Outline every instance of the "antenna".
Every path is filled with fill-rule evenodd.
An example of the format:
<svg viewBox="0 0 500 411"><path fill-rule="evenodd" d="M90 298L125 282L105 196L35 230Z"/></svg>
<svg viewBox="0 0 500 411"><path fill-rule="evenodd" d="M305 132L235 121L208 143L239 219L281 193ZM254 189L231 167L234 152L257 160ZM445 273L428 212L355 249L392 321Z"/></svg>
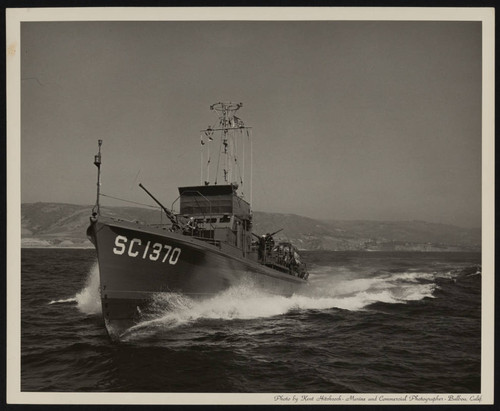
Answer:
<svg viewBox="0 0 500 411"><path fill-rule="evenodd" d="M213 126L209 126L206 130L201 130L201 141L202 149L208 153L206 165L206 179L205 184L209 184L210 170L211 161L210 154L210 144L214 139L215 131L220 137L217 164L217 169L214 176L214 184L217 184L219 177L227 184L242 188L245 183L244 177L245 173L245 146L244 129L249 137L250 127L246 127L243 121L234 114L244 105L242 103L224 102L218 102L210 106L211 110L216 112L219 121ZM243 161L239 162L238 157L242 157ZM238 144L238 137L241 141ZM220 164L221 170L218 169Z"/></svg>

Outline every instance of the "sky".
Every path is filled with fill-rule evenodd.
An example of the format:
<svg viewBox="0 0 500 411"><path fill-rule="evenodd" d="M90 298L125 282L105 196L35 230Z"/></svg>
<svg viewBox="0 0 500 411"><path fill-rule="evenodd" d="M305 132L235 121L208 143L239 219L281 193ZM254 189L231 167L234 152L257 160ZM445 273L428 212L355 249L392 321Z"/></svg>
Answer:
<svg viewBox="0 0 500 411"><path fill-rule="evenodd" d="M244 102L238 114L253 131L253 210L297 214L313 218L333 220L420 220L469 227L481 226L481 22L392 21L160 21L156 22L22 22L21 28L21 202L60 202L91 205L95 202L96 168L93 164L98 139L102 139L102 192L137 202L152 204L137 184L141 182L168 206L178 197L177 187L200 184L200 130L217 121L209 106L220 101ZM105 197L102 204L127 205Z"/></svg>

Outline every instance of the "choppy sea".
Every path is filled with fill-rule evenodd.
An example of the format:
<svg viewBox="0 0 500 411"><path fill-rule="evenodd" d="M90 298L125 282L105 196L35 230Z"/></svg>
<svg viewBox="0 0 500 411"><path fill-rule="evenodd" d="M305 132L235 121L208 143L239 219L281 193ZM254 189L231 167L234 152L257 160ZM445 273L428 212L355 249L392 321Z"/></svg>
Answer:
<svg viewBox="0 0 500 411"><path fill-rule="evenodd" d="M310 270L310 285L300 293L288 298L270 295L247 288L232 288L206 301L196 302L178 295L167 296L156 317L135 326L126 332L120 342L112 342L108 337L101 317L98 271L95 250L73 249L22 249L21 391L76 392L124 392L375 393L475 393L481 390L481 257L479 253L403 252L308 252L303 254Z"/></svg>

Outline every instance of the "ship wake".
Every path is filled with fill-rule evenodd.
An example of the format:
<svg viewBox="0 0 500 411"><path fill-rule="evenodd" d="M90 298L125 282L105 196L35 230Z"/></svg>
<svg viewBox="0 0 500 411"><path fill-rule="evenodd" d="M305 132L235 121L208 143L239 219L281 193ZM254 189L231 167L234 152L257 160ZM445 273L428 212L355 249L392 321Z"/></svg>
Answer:
<svg viewBox="0 0 500 411"><path fill-rule="evenodd" d="M288 297L270 294L249 283L243 283L205 300L195 300L177 293L157 293L141 314L139 322L121 335L120 340L126 341L147 338L180 327L187 327L203 320L249 320L284 315L295 310L316 310L339 309L355 311L364 309L374 303L402 304L427 298L434 298L434 293L439 287L436 281L439 278L453 279L458 276L459 272L419 272L415 271L363 273L347 271L343 271L341 267L318 266L311 270L310 283L301 292ZM75 304L80 311L88 315L96 315L101 313L101 305L99 291L99 273L97 263L89 271L84 287L74 297L52 301L48 304L70 303Z"/></svg>
<svg viewBox="0 0 500 411"><path fill-rule="evenodd" d="M204 320L220 320L224 321L257 319L283 315L293 311L339 309L355 311L364 309L371 304L379 302L394 304L420 300L424 298L434 298L433 294L438 286L435 282L436 274L422 272L376 273L359 278L352 278L352 273L333 273L332 267L319 267L316 272L312 270L310 285L305 287L302 293L287 297L269 294L249 284L235 286L211 298L200 301L175 293L158 294L153 300L139 323L129 329L119 338L123 341L130 341L153 337L179 327L188 327ZM447 273L450 278L454 273Z"/></svg>

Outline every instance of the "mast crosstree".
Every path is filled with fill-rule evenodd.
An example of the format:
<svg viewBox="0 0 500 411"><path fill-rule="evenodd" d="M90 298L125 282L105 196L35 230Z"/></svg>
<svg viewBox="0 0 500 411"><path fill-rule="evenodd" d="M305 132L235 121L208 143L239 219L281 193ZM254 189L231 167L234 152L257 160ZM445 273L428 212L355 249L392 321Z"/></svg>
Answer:
<svg viewBox="0 0 500 411"><path fill-rule="evenodd" d="M200 139L202 147L201 154L201 180L206 185L212 184L216 185L220 182L233 185L241 190L241 196L244 197L245 179L245 163L250 163L250 192L252 178L251 171L252 167L251 162L251 127L247 127L241 119L234 114L244 105L242 103L224 102L218 102L210 106L211 110L216 112L218 119L217 123L201 131ZM216 164L216 169L213 182L210 181L210 171L213 163L211 155L214 151L217 153ZM215 150L211 148L212 143L220 145ZM245 150L245 146L250 142L250 150ZM245 161L246 155L250 155L250 161Z"/></svg>

